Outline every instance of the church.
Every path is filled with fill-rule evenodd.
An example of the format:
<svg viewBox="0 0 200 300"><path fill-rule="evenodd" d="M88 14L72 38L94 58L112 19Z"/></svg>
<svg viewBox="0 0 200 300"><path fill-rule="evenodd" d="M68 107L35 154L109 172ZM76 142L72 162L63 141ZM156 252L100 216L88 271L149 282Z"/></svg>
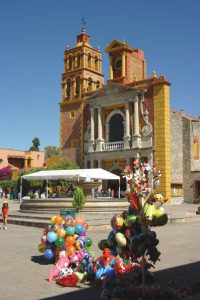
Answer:
<svg viewBox="0 0 200 300"><path fill-rule="evenodd" d="M170 109L170 82L162 75L158 77L154 70L151 77L147 78L146 61L143 50L129 45L124 41L113 40L105 49L109 57L109 65L110 71L109 80L105 84L102 69L102 55L99 47L95 48L90 44L90 37L83 28L77 39L76 43L73 48L66 47L64 54L64 71L62 75L62 98L60 102L60 146L62 158L67 158L76 163L82 168L102 168L121 176L121 191L127 190L126 182L122 175L126 165L131 165L136 158L140 158L151 164L156 161L158 170L162 173L159 190L164 195L169 198L171 203L194 202L200 198L200 160L199 153L200 121L198 117L189 116L183 111L178 112ZM116 188L117 183L107 181L105 188Z"/></svg>

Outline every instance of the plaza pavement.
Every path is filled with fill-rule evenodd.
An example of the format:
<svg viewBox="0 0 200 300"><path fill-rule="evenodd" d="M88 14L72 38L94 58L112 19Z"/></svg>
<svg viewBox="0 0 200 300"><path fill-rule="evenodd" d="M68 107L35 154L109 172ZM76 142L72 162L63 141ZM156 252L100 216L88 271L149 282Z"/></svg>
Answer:
<svg viewBox="0 0 200 300"><path fill-rule="evenodd" d="M77 300L99 299L99 287L91 287L80 284L73 288L57 286L55 282L50 283L46 280L48 276L48 270L53 266L43 259L43 256L38 252L37 247L40 242L40 238L42 235L42 229L33 227L21 226L9 224L7 230L2 230L2 222L0 225L0 299L5 300L16 300L61 299ZM170 279L174 280L176 285L181 285L188 284L192 285L196 295L195 299L200 299L200 222L185 223L181 223L167 224L166 226L155 228L160 241L158 248L161 252L161 260L157 262L153 271L156 281L162 284L167 282ZM87 236L92 238L93 244L93 249L97 257L102 254L98 247L98 241L107 237L110 230L99 227L98 231L88 231ZM14 205L10 204L10 210L14 209Z"/></svg>

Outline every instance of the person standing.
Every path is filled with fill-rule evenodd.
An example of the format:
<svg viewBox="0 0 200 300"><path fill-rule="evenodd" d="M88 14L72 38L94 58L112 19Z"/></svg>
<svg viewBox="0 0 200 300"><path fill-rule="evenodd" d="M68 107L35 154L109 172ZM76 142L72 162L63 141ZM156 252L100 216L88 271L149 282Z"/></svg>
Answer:
<svg viewBox="0 0 200 300"><path fill-rule="evenodd" d="M3 203L2 210L3 227L4 231L5 230L7 229L8 211L9 213L8 201L5 200Z"/></svg>
<svg viewBox="0 0 200 300"><path fill-rule="evenodd" d="M4 197L3 196L3 190L1 186L0 188L0 198Z"/></svg>

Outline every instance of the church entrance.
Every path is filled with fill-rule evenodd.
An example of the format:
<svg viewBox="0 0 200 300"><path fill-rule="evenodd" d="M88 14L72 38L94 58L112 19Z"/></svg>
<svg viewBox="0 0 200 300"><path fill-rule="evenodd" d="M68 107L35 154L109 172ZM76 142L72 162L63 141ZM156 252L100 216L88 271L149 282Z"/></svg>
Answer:
<svg viewBox="0 0 200 300"><path fill-rule="evenodd" d="M110 171L114 174L118 176L120 176L120 197L123 197L124 195L125 190L126 192L126 179L124 178L122 173L124 173L119 169L113 169L115 170ZM115 198L119 198L119 181L117 180L108 180L107 183L107 189L111 189L113 192Z"/></svg>
<svg viewBox="0 0 200 300"><path fill-rule="evenodd" d="M122 115L118 114L116 114L112 116L109 123L109 142L123 141L124 135L124 127L123 120L124 122Z"/></svg>

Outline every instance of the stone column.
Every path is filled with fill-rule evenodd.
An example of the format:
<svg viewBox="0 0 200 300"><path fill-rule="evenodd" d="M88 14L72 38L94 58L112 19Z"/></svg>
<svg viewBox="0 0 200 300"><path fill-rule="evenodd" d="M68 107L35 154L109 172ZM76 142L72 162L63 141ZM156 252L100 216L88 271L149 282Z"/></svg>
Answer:
<svg viewBox="0 0 200 300"><path fill-rule="evenodd" d="M129 106L129 102L126 102L125 105L125 130L124 143L124 147L125 149L129 149L130 147L130 121Z"/></svg>
<svg viewBox="0 0 200 300"><path fill-rule="evenodd" d="M125 63L125 54L123 54L122 57L122 77L125 77L125 72L126 68Z"/></svg>
<svg viewBox="0 0 200 300"><path fill-rule="evenodd" d="M90 168L94 168L94 161L92 159L90 162Z"/></svg>
<svg viewBox="0 0 200 300"><path fill-rule="evenodd" d="M101 165L101 161L102 160L98 159L98 168L99 168L103 167Z"/></svg>
<svg viewBox="0 0 200 300"><path fill-rule="evenodd" d="M102 112L101 107L98 107L98 140L102 140Z"/></svg>
<svg viewBox="0 0 200 300"><path fill-rule="evenodd" d="M138 106L139 100L137 96L134 102L134 136L139 136L139 111Z"/></svg>
<svg viewBox="0 0 200 300"><path fill-rule="evenodd" d="M94 141L94 108L90 108L91 120L91 135L90 140L93 141Z"/></svg>
<svg viewBox="0 0 200 300"><path fill-rule="evenodd" d="M139 131L139 100L137 95L134 100L134 133L132 139L132 148L141 148L141 139Z"/></svg>
<svg viewBox="0 0 200 300"><path fill-rule="evenodd" d="M113 59L110 55L110 80L114 79L113 78L113 69L112 62L113 64Z"/></svg>
<svg viewBox="0 0 200 300"><path fill-rule="evenodd" d="M103 141L102 132L102 109L99 105L98 110L98 139L96 141L96 151L102 151L102 144L104 140Z"/></svg>
<svg viewBox="0 0 200 300"><path fill-rule="evenodd" d="M90 139L88 143L88 152L94 152L94 148L93 146L95 141L94 138L94 109L92 106L90 109L90 127L91 125L90 133L91 137L90 135Z"/></svg>

